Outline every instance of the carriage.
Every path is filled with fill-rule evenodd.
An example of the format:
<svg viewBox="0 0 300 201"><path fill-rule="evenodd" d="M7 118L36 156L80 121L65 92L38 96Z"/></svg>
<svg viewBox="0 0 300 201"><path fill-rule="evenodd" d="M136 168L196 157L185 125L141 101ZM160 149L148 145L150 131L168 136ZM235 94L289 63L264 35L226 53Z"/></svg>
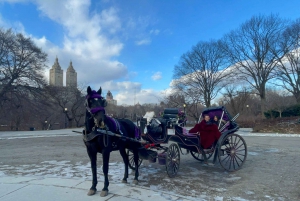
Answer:
<svg viewBox="0 0 300 201"><path fill-rule="evenodd" d="M87 152L91 162L92 178L92 185L87 195L94 195L97 191L97 153L101 153L103 161L104 186L100 194L102 196L107 196L108 192L109 180L108 176L110 152L118 149L123 159L125 167L122 182L127 184L128 172L128 167L133 168L135 172L133 181L134 185L138 183L138 169L143 159L147 159L155 163L157 158L160 164L165 165L169 177L175 177L179 169L180 161L180 154L184 154L181 149L186 149L186 154L190 153L196 159L208 163L208 159L213 156L213 164L218 158L222 167L229 171L239 170L247 158L247 147L243 138L235 133L239 128L235 121L236 117L232 118L224 107L207 108L202 114L207 113L211 118L215 115L221 116L221 120L227 122L222 127L220 122L218 129L223 134L216 142L212 142L210 149L205 149L200 145L201 141L200 135L190 134L184 126L185 122L185 114L179 113L177 109L165 110L164 115L160 118L153 118L147 128L147 132L141 135L142 141L140 138L140 132L144 130L147 120L140 121L139 129L132 121L125 119L115 119L105 114L105 109L107 102L101 95L102 91L101 86L98 91L92 90L89 85L87 89L87 94L85 104L86 108L85 123L85 128L82 132L83 136L83 141L87 149ZM202 135L202 143L204 139ZM216 126L211 126L216 129ZM169 142L172 145L168 146Z"/></svg>
<svg viewBox="0 0 300 201"><path fill-rule="evenodd" d="M175 177L178 172L180 164L180 154L184 155L189 154L197 160L212 165L218 160L221 166L228 171L235 171L241 168L245 161L247 156L247 146L245 140L239 135L235 133L239 128L235 120L239 116L232 117L223 105L219 107L211 107L204 110L200 117L199 122L204 114L208 114L211 119L215 116L220 116L223 123L218 125L218 128L221 133L221 137L214 143L209 148L205 149L200 145L201 140L200 135L189 133L187 129L183 126L185 121L181 121L175 114L179 111L176 109L166 109L162 117L152 119L153 122L148 125L146 121L141 120L139 125L141 130L143 131L145 126L147 127L147 132L142 135L143 142L142 146L139 150L139 165L141 164L143 159L152 162L156 162L158 158L158 163L166 166L166 170L169 177ZM130 161L129 166L134 169L134 166L133 156L129 149L127 152ZM151 124L156 124L155 128L159 131L155 133L151 129ZM212 163L207 161L212 157Z"/></svg>

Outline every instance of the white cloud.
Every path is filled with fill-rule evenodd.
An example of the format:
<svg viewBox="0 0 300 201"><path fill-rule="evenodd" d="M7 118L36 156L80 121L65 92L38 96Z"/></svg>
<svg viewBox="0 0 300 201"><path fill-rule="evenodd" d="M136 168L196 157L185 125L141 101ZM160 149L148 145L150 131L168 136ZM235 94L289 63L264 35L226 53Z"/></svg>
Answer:
<svg viewBox="0 0 300 201"><path fill-rule="evenodd" d="M160 91L156 91L152 89L141 89L143 90L131 91L119 91L119 92L115 97L115 98L118 102L118 105L126 104L129 105L133 105L135 102L135 104L139 102L140 104L149 103L159 103L162 98L162 92Z"/></svg>
<svg viewBox="0 0 300 201"><path fill-rule="evenodd" d="M151 43L151 40L149 39L141 39L143 40L139 40L135 42L137 46L138 45L147 45Z"/></svg>
<svg viewBox="0 0 300 201"><path fill-rule="evenodd" d="M123 81L125 82L117 82L110 81L103 83L101 86L104 93L104 97L109 89L112 92L114 99L117 100L118 105L132 105L139 102L140 104L149 103L159 103L162 99L166 92L162 91L156 91L152 89L142 89L142 87L141 83L135 82ZM93 89L99 89L100 86L92 86Z"/></svg>
<svg viewBox="0 0 300 201"><path fill-rule="evenodd" d="M151 76L152 80L157 81L155 80L160 80L162 77L162 73L161 72L157 72L155 73Z"/></svg>
<svg viewBox="0 0 300 201"><path fill-rule="evenodd" d="M150 32L150 34L157 35L160 33L160 30L156 29L152 29Z"/></svg>

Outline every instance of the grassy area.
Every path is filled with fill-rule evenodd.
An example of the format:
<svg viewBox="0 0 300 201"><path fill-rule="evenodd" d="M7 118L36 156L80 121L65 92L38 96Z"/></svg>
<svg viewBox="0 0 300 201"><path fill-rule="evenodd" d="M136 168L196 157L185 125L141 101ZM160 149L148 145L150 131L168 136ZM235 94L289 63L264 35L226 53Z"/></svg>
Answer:
<svg viewBox="0 0 300 201"><path fill-rule="evenodd" d="M266 119L256 119L252 121L237 121L237 122L242 129L242 127L247 128L253 128L253 132L270 133L300 133L300 126L299 117L286 117L286 118Z"/></svg>

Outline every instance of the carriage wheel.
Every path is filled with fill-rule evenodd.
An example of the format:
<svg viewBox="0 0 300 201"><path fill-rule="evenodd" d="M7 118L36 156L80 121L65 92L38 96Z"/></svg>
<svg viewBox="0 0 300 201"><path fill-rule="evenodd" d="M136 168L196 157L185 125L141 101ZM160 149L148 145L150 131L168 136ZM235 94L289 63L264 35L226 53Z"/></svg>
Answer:
<svg viewBox="0 0 300 201"><path fill-rule="evenodd" d="M202 153L195 152L191 151L191 155L197 160L202 162L203 160L204 162L204 157ZM213 156L214 151L207 153L206 154L207 159L211 158L212 154Z"/></svg>
<svg viewBox="0 0 300 201"><path fill-rule="evenodd" d="M171 178L176 176L179 169L180 161L180 153L178 145L175 143L174 143L170 145L167 152L166 161L166 170L169 177L171 177Z"/></svg>
<svg viewBox="0 0 300 201"><path fill-rule="evenodd" d="M132 151L133 150L127 149L127 153L129 161L129 165L130 169L135 170L134 155ZM138 166L139 168L141 164L143 160L143 159L139 158L138 162Z"/></svg>
<svg viewBox="0 0 300 201"><path fill-rule="evenodd" d="M230 134L224 138L221 143L221 145L218 150L218 155L219 161L222 167L228 171L235 171L241 168L245 161L247 156L247 146L245 141L240 135L234 134Z"/></svg>

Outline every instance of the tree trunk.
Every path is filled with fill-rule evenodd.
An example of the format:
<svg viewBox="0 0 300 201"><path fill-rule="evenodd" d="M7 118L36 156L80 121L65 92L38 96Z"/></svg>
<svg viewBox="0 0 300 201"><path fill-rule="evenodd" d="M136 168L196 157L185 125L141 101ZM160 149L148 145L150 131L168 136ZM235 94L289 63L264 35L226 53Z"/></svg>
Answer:
<svg viewBox="0 0 300 201"><path fill-rule="evenodd" d="M300 104L300 92L295 94L294 95L296 99L297 104Z"/></svg>
<svg viewBox="0 0 300 201"><path fill-rule="evenodd" d="M261 97L261 115L264 120L265 117L264 115L265 109L266 100L265 97Z"/></svg>
<svg viewBox="0 0 300 201"><path fill-rule="evenodd" d="M279 117L282 118L282 111L279 111Z"/></svg>
<svg viewBox="0 0 300 201"><path fill-rule="evenodd" d="M267 83L261 83L260 90L259 90L261 101L261 115L263 119L265 118L264 111L265 113L266 103L266 93L265 84Z"/></svg>

